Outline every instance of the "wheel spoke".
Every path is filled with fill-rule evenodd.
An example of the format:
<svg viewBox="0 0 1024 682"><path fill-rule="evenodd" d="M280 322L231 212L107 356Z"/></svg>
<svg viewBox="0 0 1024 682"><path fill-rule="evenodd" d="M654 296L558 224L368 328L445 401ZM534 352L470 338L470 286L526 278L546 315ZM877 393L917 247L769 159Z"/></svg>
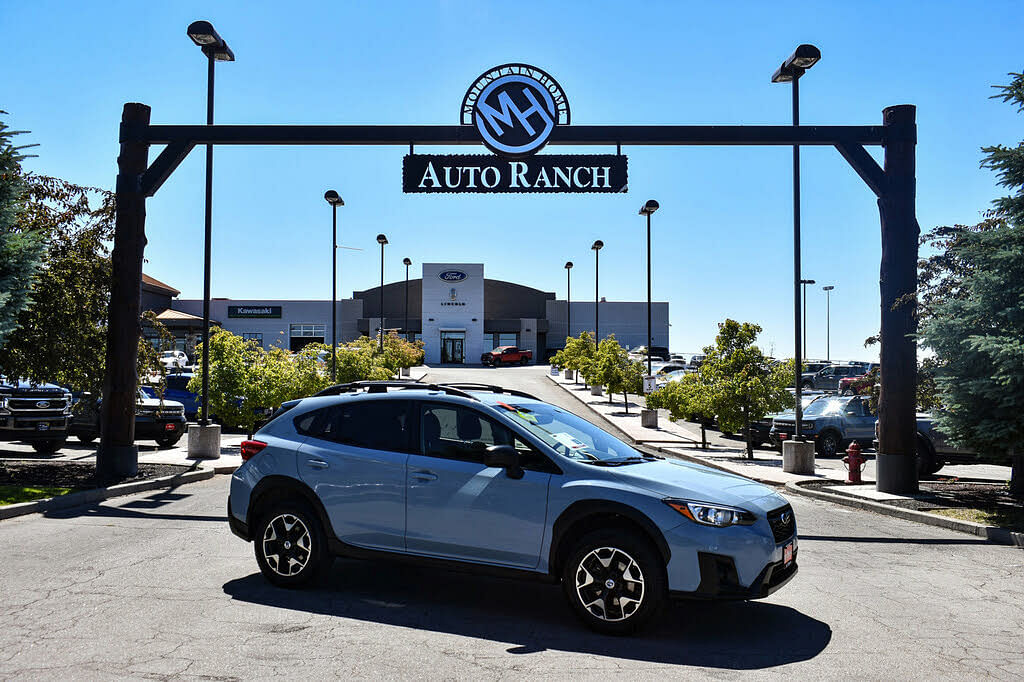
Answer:
<svg viewBox="0 0 1024 682"><path fill-rule="evenodd" d="M621 621L630 617L640 609L644 596L644 578L639 565L630 555L621 549L610 547L600 547L594 549L582 558L576 571L576 585L577 595L583 608L597 618L607 621Z"/></svg>

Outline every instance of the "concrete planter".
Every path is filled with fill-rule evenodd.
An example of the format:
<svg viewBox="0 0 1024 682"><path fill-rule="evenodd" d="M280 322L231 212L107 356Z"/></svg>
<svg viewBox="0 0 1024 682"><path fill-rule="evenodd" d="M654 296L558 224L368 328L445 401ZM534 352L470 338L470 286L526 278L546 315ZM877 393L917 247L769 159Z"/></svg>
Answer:
<svg viewBox="0 0 1024 682"><path fill-rule="evenodd" d="M591 385L590 391L592 396L603 396L602 388L600 385Z"/></svg>
<svg viewBox="0 0 1024 682"><path fill-rule="evenodd" d="M400 371L400 376L403 377L410 377L411 373L409 367L402 367Z"/></svg>
<svg viewBox="0 0 1024 682"><path fill-rule="evenodd" d="M187 459L218 459L220 455L221 433L221 426L217 424L202 425L192 424L188 429Z"/></svg>
<svg viewBox="0 0 1024 682"><path fill-rule="evenodd" d="M641 426L647 428L658 428L658 411L654 409L641 409Z"/></svg>
<svg viewBox="0 0 1024 682"><path fill-rule="evenodd" d="M565 369L563 373L565 379L568 380L574 380L574 371L571 369Z"/></svg>
<svg viewBox="0 0 1024 682"><path fill-rule="evenodd" d="M814 475L814 462L815 456L813 443L788 440L783 441L783 471L796 474L810 475Z"/></svg>

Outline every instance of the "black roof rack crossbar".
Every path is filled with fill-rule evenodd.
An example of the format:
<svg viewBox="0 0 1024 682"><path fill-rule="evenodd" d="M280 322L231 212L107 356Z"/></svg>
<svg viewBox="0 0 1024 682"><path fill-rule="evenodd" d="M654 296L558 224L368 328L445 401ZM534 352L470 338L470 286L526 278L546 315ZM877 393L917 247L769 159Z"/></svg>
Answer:
<svg viewBox="0 0 1024 682"><path fill-rule="evenodd" d="M495 393L505 393L519 397L541 401L540 399L528 393L514 389L507 388L499 386L480 383L466 382L447 382L439 385L441 386L465 390L474 390L487 391Z"/></svg>
<svg viewBox="0 0 1024 682"><path fill-rule="evenodd" d="M333 385L317 393L313 397L333 396L365 389L370 393L385 393L390 388L405 389L418 389L439 391L473 400L477 399L455 386L450 386L442 384L424 383L414 380L373 380L359 381Z"/></svg>

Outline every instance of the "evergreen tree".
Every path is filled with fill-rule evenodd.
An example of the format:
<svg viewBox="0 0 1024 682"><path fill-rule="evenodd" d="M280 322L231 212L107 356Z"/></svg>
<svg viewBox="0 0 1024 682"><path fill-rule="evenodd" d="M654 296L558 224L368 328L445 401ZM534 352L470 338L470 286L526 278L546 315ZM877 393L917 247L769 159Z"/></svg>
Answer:
<svg viewBox="0 0 1024 682"><path fill-rule="evenodd" d="M986 147L982 166L996 170L1001 185L1012 190L1011 194L995 201L995 208L979 226L946 228L947 245L942 255L949 265L941 271L943 296L935 296L920 329L921 342L934 350L936 357L935 381L943 409L936 413L937 425L953 444L973 449L983 456L1012 456L1011 492L1024 497L1024 350L1024 141L1013 148L998 146ZM1002 91L993 97L1016 104L1018 112L1024 111L1024 75L1016 73L1008 86L997 86Z"/></svg>
<svg viewBox="0 0 1024 682"><path fill-rule="evenodd" d="M19 131L11 131L4 122L0 120L0 348L17 327L19 314L29 304L32 281L41 261L44 248L43 239L37 231L25 228L21 220L25 207L25 185L20 163L26 156L20 152L26 147L13 146L12 139ZM0 365L0 375L5 374L5 368Z"/></svg>

